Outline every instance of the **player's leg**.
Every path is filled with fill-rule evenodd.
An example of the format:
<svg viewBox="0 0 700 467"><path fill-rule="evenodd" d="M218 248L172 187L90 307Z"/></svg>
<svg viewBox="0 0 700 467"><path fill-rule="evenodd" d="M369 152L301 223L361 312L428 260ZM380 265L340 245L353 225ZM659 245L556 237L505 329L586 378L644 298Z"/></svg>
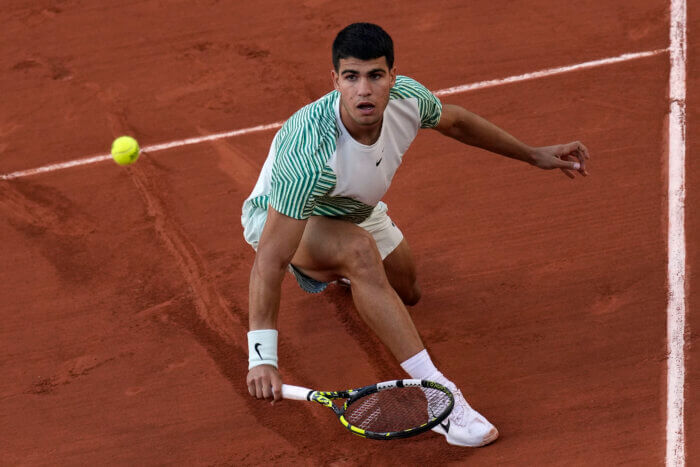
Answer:
<svg viewBox="0 0 700 467"><path fill-rule="evenodd" d="M498 438L498 430L485 418L471 407L455 384L444 376L434 365L427 351L423 350L400 362L405 371L414 378L431 380L439 382L450 388L455 396L455 407L448 420L433 430L447 437L448 444L473 447L486 445ZM384 259L384 265L388 280L406 305L416 304L420 297L420 290L417 285L415 261L407 242L398 228L387 215L386 205L380 205L374 210L370 219L360 225L371 233Z"/></svg>
<svg viewBox="0 0 700 467"><path fill-rule="evenodd" d="M405 237L398 246L383 261L384 266L389 282L401 298L405 305L410 306L417 304L421 297L421 291L416 279L416 268L414 259L410 248Z"/></svg>
<svg viewBox="0 0 700 467"><path fill-rule="evenodd" d="M390 283L407 306L415 305L420 298L420 292L416 280L416 268L412 253L401 231L388 215L388 206L381 201L374 209L369 217L358 225L371 234L383 259L385 270Z"/></svg>
<svg viewBox="0 0 700 467"><path fill-rule="evenodd" d="M432 379L447 385L455 396L455 406L447 421L433 429L447 438L448 443L461 446L482 446L492 442L499 436L496 428L470 406L455 385L441 374L433 364L400 297L390 283L374 237L364 229L347 222L320 217L312 217L308 222L297 252L291 263L305 274L319 281L331 281L343 276L351 279L353 299L359 314L399 361L404 369L414 378ZM412 257L408 257L404 248L388 265L403 284L410 284L411 275L405 273L413 267Z"/></svg>
<svg viewBox="0 0 700 467"><path fill-rule="evenodd" d="M351 280L353 301L360 315L380 339L400 362L421 351L424 347L412 320L405 307L403 302L389 282L381 257L373 237L365 230L349 222L331 219L319 216L313 216L308 222L299 246L291 264L308 276L319 281L331 281L343 276Z"/></svg>

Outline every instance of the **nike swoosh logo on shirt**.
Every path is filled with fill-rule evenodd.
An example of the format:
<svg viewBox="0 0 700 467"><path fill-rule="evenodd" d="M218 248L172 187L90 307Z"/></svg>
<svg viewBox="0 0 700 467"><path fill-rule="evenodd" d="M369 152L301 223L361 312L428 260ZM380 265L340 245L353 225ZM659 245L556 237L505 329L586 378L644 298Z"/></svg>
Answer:
<svg viewBox="0 0 700 467"><path fill-rule="evenodd" d="M256 343L254 347L256 352L261 360L263 359L260 353L258 347L262 344L260 343Z"/></svg>
<svg viewBox="0 0 700 467"><path fill-rule="evenodd" d="M381 158L376 162L376 166L380 166L379 165L381 162L383 158Z"/></svg>

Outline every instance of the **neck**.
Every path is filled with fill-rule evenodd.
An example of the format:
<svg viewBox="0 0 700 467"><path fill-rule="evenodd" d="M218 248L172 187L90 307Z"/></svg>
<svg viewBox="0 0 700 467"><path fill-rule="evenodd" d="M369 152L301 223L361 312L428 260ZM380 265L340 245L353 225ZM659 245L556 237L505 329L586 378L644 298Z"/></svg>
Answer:
<svg viewBox="0 0 700 467"><path fill-rule="evenodd" d="M362 144L367 145L372 145L377 141L381 133L383 117L377 123L370 125L358 125L348 114L341 102L340 111L341 120L346 129L353 139Z"/></svg>

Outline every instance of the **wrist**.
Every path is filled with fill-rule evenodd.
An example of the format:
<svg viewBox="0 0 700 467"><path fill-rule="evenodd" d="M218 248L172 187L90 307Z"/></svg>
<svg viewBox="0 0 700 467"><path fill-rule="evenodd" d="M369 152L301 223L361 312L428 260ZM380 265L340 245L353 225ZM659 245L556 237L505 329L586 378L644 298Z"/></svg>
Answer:
<svg viewBox="0 0 700 467"><path fill-rule="evenodd" d="M538 157L537 148L524 145L522 153L522 160L532 165L536 164Z"/></svg>
<svg viewBox="0 0 700 467"><path fill-rule="evenodd" d="M277 368L278 364L277 348L278 346L278 331L274 329L261 329L251 331L247 333L249 354L249 370L255 366L264 365L271 365Z"/></svg>

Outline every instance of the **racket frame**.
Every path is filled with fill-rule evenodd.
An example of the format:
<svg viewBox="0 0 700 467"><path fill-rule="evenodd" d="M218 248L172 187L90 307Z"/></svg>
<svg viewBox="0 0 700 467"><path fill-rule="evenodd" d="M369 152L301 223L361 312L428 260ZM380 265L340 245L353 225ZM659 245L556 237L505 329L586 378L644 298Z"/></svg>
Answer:
<svg viewBox="0 0 700 467"><path fill-rule="evenodd" d="M454 397L450 390L441 384L432 381L417 379L401 379L382 382L360 388L341 391L318 391L298 386L286 385L282 386L283 398L287 399L312 401L331 409L336 415L343 426L354 434L366 438L378 440L384 440L406 438L428 431L443 421L451 412L454 406ZM360 428L352 424L344 417L349 406L368 395L391 389L405 387L420 387L433 389L441 391L449 397L449 405L442 413L421 425L404 430L387 432L376 432ZM336 405L333 400L346 399L342 406Z"/></svg>

